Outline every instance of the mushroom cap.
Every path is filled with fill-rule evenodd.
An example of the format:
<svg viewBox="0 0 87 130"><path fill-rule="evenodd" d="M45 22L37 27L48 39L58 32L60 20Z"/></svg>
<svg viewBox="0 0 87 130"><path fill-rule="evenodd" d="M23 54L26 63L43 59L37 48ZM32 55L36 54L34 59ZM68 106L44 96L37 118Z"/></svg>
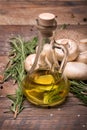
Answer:
<svg viewBox="0 0 87 130"><path fill-rule="evenodd" d="M65 67L64 72L63 74L70 79L84 80L87 80L87 64L79 62L68 62Z"/></svg>
<svg viewBox="0 0 87 130"><path fill-rule="evenodd" d="M86 65L87 63L87 51L83 51L85 52L81 52L77 58L76 61L85 63Z"/></svg>
<svg viewBox="0 0 87 130"><path fill-rule="evenodd" d="M79 53L78 47L77 43L73 40L69 39L60 39L56 40L56 43L64 45L67 49L68 51L68 61L72 61L75 60ZM60 49L55 49L56 54L58 58L58 60L62 61L60 60L62 60L64 56L64 52Z"/></svg>
<svg viewBox="0 0 87 130"><path fill-rule="evenodd" d="M82 52L87 51L87 39L81 39L79 45L79 51Z"/></svg>

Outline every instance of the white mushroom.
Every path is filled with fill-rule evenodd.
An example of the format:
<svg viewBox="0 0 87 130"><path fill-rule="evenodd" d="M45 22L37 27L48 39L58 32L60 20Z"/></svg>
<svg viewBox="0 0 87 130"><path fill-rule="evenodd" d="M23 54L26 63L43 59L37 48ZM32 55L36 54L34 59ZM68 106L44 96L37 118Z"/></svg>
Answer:
<svg viewBox="0 0 87 130"><path fill-rule="evenodd" d="M87 80L87 64L79 62L68 62L66 65L65 70L64 68L64 73L62 73L70 79L84 80Z"/></svg>
<svg viewBox="0 0 87 130"><path fill-rule="evenodd" d="M42 66L47 67L51 69L53 68L51 67L55 67L53 66L58 67L59 67L59 65L56 57L54 53L54 49L53 51L52 46L51 44L45 44L43 47L43 49L39 57L39 65Z"/></svg>
<svg viewBox="0 0 87 130"><path fill-rule="evenodd" d="M80 42L78 48L79 46L79 54L76 60L76 61L86 63L87 65L87 39L84 39L80 40Z"/></svg>
<svg viewBox="0 0 87 130"><path fill-rule="evenodd" d="M79 44L79 48L80 52L82 52L87 51L87 39L81 39Z"/></svg>
<svg viewBox="0 0 87 130"><path fill-rule="evenodd" d="M27 57L24 62L24 66L26 71L29 71L31 68L34 62L36 55L37 54L31 54L28 56ZM38 68L38 63L37 66L36 68Z"/></svg>
<svg viewBox="0 0 87 130"><path fill-rule="evenodd" d="M52 45L50 44L45 44L43 47L43 49L40 54L38 58L38 62L36 68L35 69L39 68L40 67L45 68L54 69L54 67L59 67L58 61L57 60L54 54L54 50L52 49ZM36 56L36 54L30 54L32 55L30 55L25 59L24 66L25 64L25 69L26 71L30 71L34 63ZM38 49L38 47L36 47L36 52L37 54Z"/></svg>
<svg viewBox="0 0 87 130"><path fill-rule="evenodd" d="M70 39L60 39L55 41L58 42L56 43L63 45L67 48L68 52L68 61L71 61L75 60L79 53L78 46L76 42ZM55 49L55 51L59 61L61 61L62 60L64 56L64 52L60 49Z"/></svg>
<svg viewBox="0 0 87 130"><path fill-rule="evenodd" d="M86 65L87 63L87 51L83 51L85 52L80 52L79 56L77 57L76 61L85 63Z"/></svg>

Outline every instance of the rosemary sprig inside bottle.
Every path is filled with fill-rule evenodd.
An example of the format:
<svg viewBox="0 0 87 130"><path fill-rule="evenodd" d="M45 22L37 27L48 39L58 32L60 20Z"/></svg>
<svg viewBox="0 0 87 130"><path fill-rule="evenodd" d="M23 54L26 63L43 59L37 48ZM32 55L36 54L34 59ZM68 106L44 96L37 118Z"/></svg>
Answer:
<svg viewBox="0 0 87 130"><path fill-rule="evenodd" d="M12 100L12 103L11 110L14 114L14 118L16 118L18 114L22 111L23 107L23 101L24 99L22 89L22 83L21 85L23 78L24 80L25 74L26 76L26 71L24 69L24 61L27 56L28 55L35 52L35 48L37 43L37 38L35 37L30 41L26 41L26 42L19 36L11 39L10 38L11 51L9 55L9 62L5 70L4 75L5 79L4 77L4 81L8 80L11 76L13 78L18 85L18 89L17 89L15 94L13 95L8 95L6 96Z"/></svg>

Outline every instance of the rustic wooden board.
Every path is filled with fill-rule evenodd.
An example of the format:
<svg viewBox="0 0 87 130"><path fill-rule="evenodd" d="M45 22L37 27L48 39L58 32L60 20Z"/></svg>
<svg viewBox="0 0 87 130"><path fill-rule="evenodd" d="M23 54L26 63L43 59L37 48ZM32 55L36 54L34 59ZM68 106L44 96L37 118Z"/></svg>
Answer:
<svg viewBox="0 0 87 130"><path fill-rule="evenodd" d="M0 0L0 74L3 75L4 70L9 59L8 60L9 48L10 50L9 40L10 38L15 36L20 35L26 40L31 39L35 36L38 36L38 32L36 27L35 26L36 22L35 19L37 18L38 14L45 12L49 12L53 13L57 16L59 17L56 18L58 24L56 38L70 38L74 40L79 44L79 40L85 38L87 38L87 1L85 0L73 0L75 1L67 0L18 0ZM87 128L87 107L82 105L82 101L81 103L75 96L70 93L66 101L63 105L57 106L54 108L49 108L51 109L45 108L37 107L33 105L26 100L25 100L24 104L25 108L18 116L16 120L13 119L13 113L9 112L8 113L11 104L10 100L5 95L15 93L16 88L17 90L17 85L14 85L14 80L10 80L2 84L0 84L0 130L86 130ZM68 24L65 29L61 28L62 24Z"/></svg>
<svg viewBox="0 0 87 130"><path fill-rule="evenodd" d="M55 13L53 14L57 15L57 20L58 24L65 24L63 23L70 24L78 24L78 23L82 24L86 24L87 23L87 6L87 1L65 1L51 0L53 1L42 0L34 1L36 0L27 1L29 0L23 1L25 0L19 1L11 1L6 2L6 0L0 2L0 24L3 25L12 25L10 24L19 25L35 25L35 20L40 13L46 12ZM84 20L85 18L86 20Z"/></svg>

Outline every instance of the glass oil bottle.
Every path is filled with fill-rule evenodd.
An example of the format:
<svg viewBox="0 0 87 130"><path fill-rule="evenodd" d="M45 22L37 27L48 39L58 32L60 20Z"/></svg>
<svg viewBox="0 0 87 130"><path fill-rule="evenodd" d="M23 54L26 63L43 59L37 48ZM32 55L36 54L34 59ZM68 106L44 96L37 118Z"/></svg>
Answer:
<svg viewBox="0 0 87 130"><path fill-rule="evenodd" d="M23 81L23 92L27 99L32 103L36 105L42 106L45 107L58 105L64 102L67 96L68 96L69 90L69 86L70 86L69 82L67 78L63 76L63 72L65 64L66 64L67 58L67 51L64 46L59 45L55 42L54 38L55 32L56 26L57 28L57 23L55 19L55 15L50 13L43 13L41 14L40 14L37 20L37 27L39 31L39 41L38 48L36 53L36 57L34 63L31 68L29 72ZM36 69L37 64L41 57L43 50L45 44L48 44L52 46L51 51L52 49L52 54L51 53L49 54L51 58L51 56L53 53L53 61L55 62L50 63L46 60L48 62L44 63L44 59L48 58L45 56L41 63L39 63L39 67ZM65 55L62 62L60 66L59 65L57 60L56 59L54 50L56 49L54 48L61 48L65 53ZM50 41L49 42L49 43L46 42Z"/></svg>

